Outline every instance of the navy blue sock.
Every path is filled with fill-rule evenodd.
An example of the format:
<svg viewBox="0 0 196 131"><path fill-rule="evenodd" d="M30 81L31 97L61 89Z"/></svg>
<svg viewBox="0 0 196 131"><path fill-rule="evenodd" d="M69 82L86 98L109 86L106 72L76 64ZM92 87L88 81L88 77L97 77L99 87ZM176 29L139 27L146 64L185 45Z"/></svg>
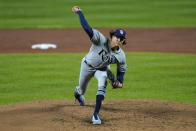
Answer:
<svg viewBox="0 0 196 131"><path fill-rule="evenodd" d="M102 101L104 100L104 96L102 95L96 95L96 103L94 113L95 115L100 113L99 112L99 111L101 107Z"/></svg>

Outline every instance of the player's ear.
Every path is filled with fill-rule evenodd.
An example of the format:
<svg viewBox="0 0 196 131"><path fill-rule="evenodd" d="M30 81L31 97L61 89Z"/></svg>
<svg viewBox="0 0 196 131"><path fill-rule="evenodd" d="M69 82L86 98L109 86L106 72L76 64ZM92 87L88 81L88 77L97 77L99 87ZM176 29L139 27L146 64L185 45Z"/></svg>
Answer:
<svg viewBox="0 0 196 131"><path fill-rule="evenodd" d="M125 38L122 44L122 45L126 45L127 42Z"/></svg>

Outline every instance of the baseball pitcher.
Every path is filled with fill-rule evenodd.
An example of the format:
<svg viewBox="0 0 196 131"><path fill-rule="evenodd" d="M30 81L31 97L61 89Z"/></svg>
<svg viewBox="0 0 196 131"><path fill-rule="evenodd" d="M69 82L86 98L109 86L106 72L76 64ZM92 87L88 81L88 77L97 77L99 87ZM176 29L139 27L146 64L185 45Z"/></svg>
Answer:
<svg viewBox="0 0 196 131"><path fill-rule="evenodd" d="M123 85L124 75L127 69L126 60L124 52L120 47L121 45L125 45L126 43L126 34L125 30L121 29L116 29L115 31L111 31L110 33L110 37L111 39L106 38L104 35L97 30L90 27L90 26L87 22L79 6L75 6L71 9L74 13L78 14L80 22L83 28L88 35L92 43L92 45L87 55L82 59L79 80L79 84L76 88L74 95L76 99L82 107L84 105L85 101L84 95L88 87L88 85L92 77L95 77L98 81L98 88L96 96L96 103L93 115L92 116L92 120L93 124L101 124L101 121L99 117L99 113L101 106L103 100L104 100L106 89L107 84L107 80L108 78L111 82L113 88L122 88ZM110 70L109 67L110 64L117 64L117 77L114 76Z"/></svg>

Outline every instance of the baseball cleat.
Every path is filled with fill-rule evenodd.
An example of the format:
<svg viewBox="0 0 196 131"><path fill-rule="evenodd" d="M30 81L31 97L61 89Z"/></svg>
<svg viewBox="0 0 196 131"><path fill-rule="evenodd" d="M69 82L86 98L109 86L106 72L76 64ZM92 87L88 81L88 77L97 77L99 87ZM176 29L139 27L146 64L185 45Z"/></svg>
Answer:
<svg viewBox="0 0 196 131"><path fill-rule="evenodd" d="M99 119L99 115L97 114L98 115L94 114L92 116L92 120L93 124L101 124L101 120Z"/></svg>
<svg viewBox="0 0 196 131"><path fill-rule="evenodd" d="M80 106L84 106L85 100L84 96L79 94L75 91L74 95L76 100L79 102Z"/></svg>

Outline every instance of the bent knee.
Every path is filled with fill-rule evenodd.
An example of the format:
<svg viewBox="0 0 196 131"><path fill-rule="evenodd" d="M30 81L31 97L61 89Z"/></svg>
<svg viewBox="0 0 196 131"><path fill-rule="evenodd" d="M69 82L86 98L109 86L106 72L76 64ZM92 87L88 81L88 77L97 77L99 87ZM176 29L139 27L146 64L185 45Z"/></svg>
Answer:
<svg viewBox="0 0 196 131"><path fill-rule="evenodd" d="M106 89L103 85L102 87L98 87L98 90L96 95L103 95L105 98L105 91Z"/></svg>

